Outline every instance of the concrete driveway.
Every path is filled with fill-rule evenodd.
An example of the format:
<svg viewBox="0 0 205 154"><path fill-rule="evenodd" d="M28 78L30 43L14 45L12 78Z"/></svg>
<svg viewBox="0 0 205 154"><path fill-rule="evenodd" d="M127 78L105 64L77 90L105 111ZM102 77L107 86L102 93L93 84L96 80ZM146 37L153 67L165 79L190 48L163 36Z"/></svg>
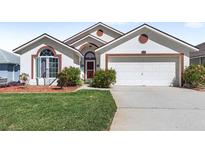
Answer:
<svg viewBox="0 0 205 154"><path fill-rule="evenodd" d="M205 130L205 92L200 92L192 90L180 88L168 87L148 87L126 86L116 86L112 88L111 92L116 102L118 109L111 126L111 130Z"/></svg>

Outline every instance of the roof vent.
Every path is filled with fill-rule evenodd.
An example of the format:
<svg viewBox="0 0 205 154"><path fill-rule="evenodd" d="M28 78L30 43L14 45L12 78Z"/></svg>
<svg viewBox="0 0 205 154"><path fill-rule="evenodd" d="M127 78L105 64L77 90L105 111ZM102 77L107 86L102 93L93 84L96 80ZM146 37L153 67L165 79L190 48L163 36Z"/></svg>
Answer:
<svg viewBox="0 0 205 154"><path fill-rule="evenodd" d="M140 52L142 53L140 54L146 54L146 51L144 50Z"/></svg>
<svg viewBox="0 0 205 154"><path fill-rule="evenodd" d="M148 36L145 34L141 34L139 37L139 42L143 44L145 44L148 40Z"/></svg>
<svg viewBox="0 0 205 154"><path fill-rule="evenodd" d="M97 32L97 36L101 37L103 34L104 33L102 29L99 29Z"/></svg>

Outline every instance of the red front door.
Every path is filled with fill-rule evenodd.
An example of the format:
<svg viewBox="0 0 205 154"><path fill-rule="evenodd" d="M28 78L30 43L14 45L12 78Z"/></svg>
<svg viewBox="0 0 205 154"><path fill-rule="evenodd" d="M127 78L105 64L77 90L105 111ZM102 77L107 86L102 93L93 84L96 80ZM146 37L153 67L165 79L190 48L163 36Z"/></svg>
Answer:
<svg viewBox="0 0 205 154"><path fill-rule="evenodd" d="M86 63L87 67L86 65L87 71L87 79L93 78L95 66L94 65L94 61L87 61Z"/></svg>

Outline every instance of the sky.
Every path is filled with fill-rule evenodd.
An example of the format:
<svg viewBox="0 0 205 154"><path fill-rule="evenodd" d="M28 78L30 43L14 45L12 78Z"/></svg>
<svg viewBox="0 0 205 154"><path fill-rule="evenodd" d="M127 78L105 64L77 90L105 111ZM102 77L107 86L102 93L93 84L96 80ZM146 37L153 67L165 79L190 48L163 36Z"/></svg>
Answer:
<svg viewBox="0 0 205 154"><path fill-rule="evenodd" d="M15 48L29 41L43 33L47 33L58 39L62 41L92 25L96 23L92 22L16 22L18 23L10 22L0 22L0 48L9 51L11 51ZM154 27L172 35L189 43L193 45L197 45L205 41L205 23L195 22L189 22L185 23L179 22L148 22L146 23ZM104 23L121 31L125 33L144 23L142 22L104 22Z"/></svg>

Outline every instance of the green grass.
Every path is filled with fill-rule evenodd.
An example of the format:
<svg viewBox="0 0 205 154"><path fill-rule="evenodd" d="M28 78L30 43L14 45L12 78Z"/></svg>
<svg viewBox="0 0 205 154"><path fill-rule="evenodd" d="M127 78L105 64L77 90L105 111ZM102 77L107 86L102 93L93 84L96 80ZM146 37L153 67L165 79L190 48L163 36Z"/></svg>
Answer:
<svg viewBox="0 0 205 154"><path fill-rule="evenodd" d="M34 94L0 94L0 130L27 130L31 131L38 130L108 130L114 115L116 111L116 106L112 96L109 91L85 90L81 90L73 93L48 93Z"/></svg>

